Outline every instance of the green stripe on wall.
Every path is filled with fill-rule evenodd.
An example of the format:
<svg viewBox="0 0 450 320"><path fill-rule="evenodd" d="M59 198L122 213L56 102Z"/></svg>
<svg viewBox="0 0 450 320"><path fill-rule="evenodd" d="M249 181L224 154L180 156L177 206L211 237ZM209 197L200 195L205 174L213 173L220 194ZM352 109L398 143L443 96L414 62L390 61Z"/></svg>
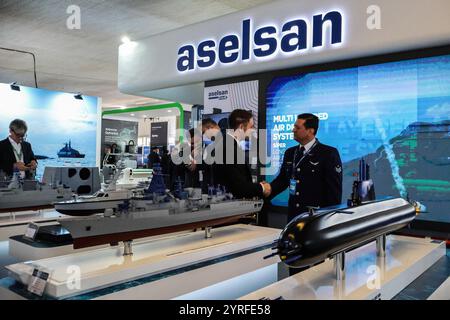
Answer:
<svg viewBox="0 0 450 320"><path fill-rule="evenodd" d="M102 112L102 116L107 115L114 115L128 113L143 111L147 111L163 109L176 108L179 110L180 114L179 120L179 124L180 132L183 133L184 131L184 112L183 108L181 104L177 102L173 103L159 105L143 106L125 109L112 110L104 111ZM183 142L183 134L180 134L179 139L180 142Z"/></svg>

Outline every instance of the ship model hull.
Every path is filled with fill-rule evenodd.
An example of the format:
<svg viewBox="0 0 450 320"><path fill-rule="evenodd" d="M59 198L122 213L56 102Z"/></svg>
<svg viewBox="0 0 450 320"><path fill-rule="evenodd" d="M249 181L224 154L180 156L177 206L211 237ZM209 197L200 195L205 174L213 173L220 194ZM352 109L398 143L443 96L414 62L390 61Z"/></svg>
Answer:
<svg viewBox="0 0 450 320"><path fill-rule="evenodd" d="M99 201L83 201L85 202L70 201L58 202L54 204L55 210L63 214L73 216L88 216L94 214L100 213L104 213L106 209L114 209L120 204L124 202L126 198L121 199L106 201L105 200Z"/></svg>
<svg viewBox="0 0 450 320"><path fill-rule="evenodd" d="M317 212L311 215L307 213L299 215L287 225L276 242L276 254L280 255L281 260L291 267L297 268L311 266L334 256L339 253L345 252L375 240L376 238L407 226L416 216L415 207L405 200L399 198L376 201L354 207L344 207Z"/></svg>
<svg viewBox="0 0 450 320"><path fill-rule="evenodd" d="M43 190L16 192L17 191L4 192L0 193L0 212L25 210L30 209L36 209L49 208L53 207L53 202L60 201L70 199L73 193L69 190L65 190L61 193L57 191L52 189Z"/></svg>
<svg viewBox="0 0 450 320"><path fill-rule="evenodd" d="M65 219L60 221L61 225L70 232L74 241L74 249L81 248L103 244L111 244L145 237L204 227L208 227L236 221L241 217L260 211L262 207L262 201L236 200L219 203L211 204L206 208L202 208L198 210L178 212L167 208L162 209L130 211L111 216L97 215L86 217Z"/></svg>

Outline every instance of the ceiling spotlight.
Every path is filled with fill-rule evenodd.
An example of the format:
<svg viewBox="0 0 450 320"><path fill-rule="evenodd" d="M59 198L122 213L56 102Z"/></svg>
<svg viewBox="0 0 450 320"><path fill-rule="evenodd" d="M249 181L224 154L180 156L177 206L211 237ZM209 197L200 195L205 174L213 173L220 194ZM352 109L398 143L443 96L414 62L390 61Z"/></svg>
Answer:
<svg viewBox="0 0 450 320"><path fill-rule="evenodd" d="M169 109L169 110L166 111L170 113L173 111Z"/></svg>
<svg viewBox="0 0 450 320"><path fill-rule="evenodd" d="M74 98L78 100L83 100L83 98L81 94L82 93L78 93L74 95Z"/></svg>
<svg viewBox="0 0 450 320"><path fill-rule="evenodd" d="M133 113L131 113L130 116L135 116L135 114Z"/></svg>
<svg viewBox="0 0 450 320"><path fill-rule="evenodd" d="M18 91L20 91L21 90L19 85L17 85L17 82L14 82L10 84L11 90Z"/></svg>
<svg viewBox="0 0 450 320"><path fill-rule="evenodd" d="M131 42L130 38L127 36L123 36L121 39L121 40L123 44L127 44Z"/></svg>

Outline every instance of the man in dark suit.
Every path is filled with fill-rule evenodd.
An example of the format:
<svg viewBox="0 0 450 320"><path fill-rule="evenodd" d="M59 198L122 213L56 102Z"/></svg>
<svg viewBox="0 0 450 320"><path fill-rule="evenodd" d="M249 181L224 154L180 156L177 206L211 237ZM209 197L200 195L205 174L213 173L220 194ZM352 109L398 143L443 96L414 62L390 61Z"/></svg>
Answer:
<svg viewBox="0 0 450 320"><path fill-rule="evenodd" d="M147 167L152 169L155 163L161 164L161 158L159 154L159 148L155 147L153 147L152 150L148 156L148 162Z"/></svg>
<svg viewBox="0 0 450 320"><path fill-rule="evenodd" d="M215 162L211 160L215 157L215 152L214 145L215 147L216 137L219 141L220 138L219 135L222 135L221 129L217 123L213 119L209 118L204 118L206 119L202 119L201 131L202 135L202 160L201 164L197 165L198 169L201 173L202 180L201 183L203 193L208 193L208 188L210 187L217 186L215 174L216 170L215 166L216 166ZM228 120L226 117L225 119L227 122Z"/></svg>
<svg viewBox="0 0 450 320"><path fill-rule="evenodd" d="M224 185L228 191L232 193L237 198L248 198L268 196L270 193L270 185L266 183L254 183L251 174L250 165L246 159L245 152L241 146L247 137L249 137L254 130L254 123L251 111L236 109L229 115L229 126L231 130L219 141L215 142L218 146L215 156L216 164L214 173L217 184ZM221 156L219 153L220 150L224 150Z"/></svg>
<svg viewBox="0 0 450 320"><path fill-rule="evenodd" d="M0 141L0 171L2 171L9 176L13 175L15 169L19 170L23 178L32 178L35 170L37 167L37 162L31 147L31 144L23 140L27 131L27 125L25 121L19 119L15 119L10 123L9 128L10 133L9 137L4 140Z"/></svg>
<svg viewBox="0 0 450 320"><path fill-rule="evenodd" d="M342 195L342 163L337 149L319 142L316 138L317 131L319 126L319 119L315 115L306 113L298 116L297 120L293 127L294 139L300 144L286 150L281 168L279 174L271 184L272 191L271 198L272 198L289 187L288 219L290 221L300 213L308 211L308 207L325 207L340 204Z"/></svg>

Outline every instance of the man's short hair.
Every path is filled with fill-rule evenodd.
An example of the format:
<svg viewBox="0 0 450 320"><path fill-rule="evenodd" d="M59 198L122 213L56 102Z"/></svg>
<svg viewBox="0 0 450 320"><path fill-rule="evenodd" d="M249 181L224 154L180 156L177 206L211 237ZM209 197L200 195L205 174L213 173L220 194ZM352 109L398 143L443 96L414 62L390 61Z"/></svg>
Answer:
<svg viewBox="0 0 450 320"><path fill-rule="evenodd" d="M202 130L205 130L209 128L218 126L216 122L213 119L209 118L204 118L206 119L202 119Z"/></svg>
<svg viewBox="0 0 450 320"><path fill-rule="evenodd" d="M242 124L246 125L250 120L253 116L251 112L251 111L244 110L240 109L236 109L231 112L231 113L228 119L230 129L236 130L241 124Z"/></svg>
<svg viewBox="0 0 450 320"><path fill-rule="evenodd" d="M298 115L297 119L301 119L305 120L304 125L306 129L310 129L310 128L314 129L314 133L316 136L319 126L319 118L313 114L309 113L305 113Z"/></svg>
<svg viewBox="0 0 450 320"><path fill-rule="evenodd" d="M9 128L11 130L17 134L22 134L26 133L28 129L27 125L25 121L20 119L15 119L10 123Z"/></svg>

